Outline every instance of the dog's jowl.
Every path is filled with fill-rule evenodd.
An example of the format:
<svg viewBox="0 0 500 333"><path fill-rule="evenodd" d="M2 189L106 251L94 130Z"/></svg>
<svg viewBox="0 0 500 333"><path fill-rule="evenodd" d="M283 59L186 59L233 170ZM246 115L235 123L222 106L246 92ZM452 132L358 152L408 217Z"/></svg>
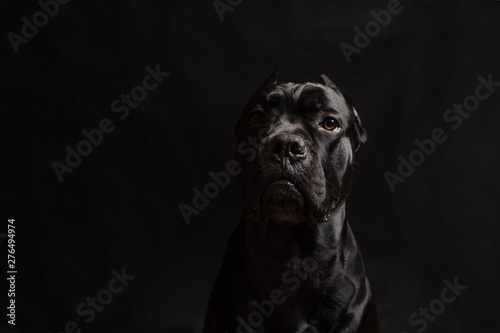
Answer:
<svg viewBox="0 0 500 333"><path fill-rule="evenodd" d="M259 332L287 333L312 332L379 332L378 316L359 250L346 218L346 202L351 184L354 154L366 137L356 110L335 84L323 75L323 83L279 83L275 73L257 90L243 110L237 129L237 143L243 142L249 137L257 137L257 153L252 160L237 154L242 171L238 176L243 200L243 211L241 220L228 242L224 260L212 292L205 318L204 333Z"/></svg>

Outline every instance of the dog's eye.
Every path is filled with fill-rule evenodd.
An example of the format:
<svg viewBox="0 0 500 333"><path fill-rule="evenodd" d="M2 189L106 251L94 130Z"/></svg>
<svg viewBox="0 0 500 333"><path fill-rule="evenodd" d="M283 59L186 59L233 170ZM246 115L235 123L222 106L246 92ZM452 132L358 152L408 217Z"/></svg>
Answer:
<svg viewBox="0 0 500 333"><path fill-rule="evenodd" d="M336 131L340 129L340 128L336 121L332 118L326 118L321 124L324 129L331 131Z"/></svg>
<svg viewBox="0 0 500 333"><path fill-rule="evenodd" d="M255 111L257 112L253 112L250 116L250 120L251 124L256 125L262 123L264 120L264 113L260 111Z"/></svg>

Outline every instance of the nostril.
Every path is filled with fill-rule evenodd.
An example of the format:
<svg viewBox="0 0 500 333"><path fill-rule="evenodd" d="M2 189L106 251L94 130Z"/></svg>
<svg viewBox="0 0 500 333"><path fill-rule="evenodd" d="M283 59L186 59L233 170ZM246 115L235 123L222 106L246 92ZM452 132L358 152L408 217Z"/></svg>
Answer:
<svg viewBox="0 0 500 333"><path fill-rule="evenodd" d="M281 133L272 138L272 140L268 143L266 147L266 151L271 154L276 158L281 160L287 158L294 160L302 159L307 153L307 149L306 142L300 137L296 135L285 133Z"/></svg>
<svg viewBox="0 0 500 333"><path fill-rule="evenodd" d="M296 142L292 142L290 148L290 153L293 155L304 155L306 151L305 146L301 141L294 141Z"/></svg>
<svg viewBox="0 0 500 333"><path fill-rule="evenodd" d="M269 151L272 153L279 154L284 151L284 146L282 141L278 140L274 140L270 146L270 147Z"/></svg>

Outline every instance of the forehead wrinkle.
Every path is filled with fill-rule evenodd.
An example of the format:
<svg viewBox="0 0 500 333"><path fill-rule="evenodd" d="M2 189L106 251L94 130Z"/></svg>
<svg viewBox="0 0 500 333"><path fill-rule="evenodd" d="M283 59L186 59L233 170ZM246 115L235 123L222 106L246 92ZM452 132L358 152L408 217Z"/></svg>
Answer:
<svg viewBox="0 0 500 333"><path fill-rule="evenodd" d="M294 88L292 94L293 92L294 99L298 99L298 98L302 93L305 87L303 84L297 84Z"/></svg>
<svg viewBox="0 0 500 333"><path fill-rule="evenodd" d="M295 106L293 102L295 92L300 85L292 83L285 83L277 86L270 92L266 96L266 101L275 102L279 103L281 105L286 107L280 111L285 111L285 113L289 113Z"/></svg>
<svg viewBox="0 0 500 333"><path fill-rule="evenodd" d="M297 104L301 106L303 112L309 113L313 112L314 113L318 112L325 107L328 103L329 98L327 92L324 87L317 85L309 84L304 86L298 99Z"/></svg>
<svg viewBox="0 0 500 333"><path fill-rule="evenodd" d="M305 102L309 100L307 99L310 99L312 95L317 96L317 94L321 94L326 95L325 89L322 87L315 86L309 85L310 86L306 86L302 89L301 94L299 97L299 102Z"/></svg>
<svg viewBox="0 0 500 333"><path fill-rule="evenodd" d="M274 89L270 91L266 97L268 96L281 98L284 99L290 94L291 89L294 84L290 83L284 83L277 85Z"/></svg>
<svg viewBox="0 0 500 333"><path fill-rule="evenodd" d="M348 111L345 105L346 103L341 93L335 89L323 85L318 83L302 83L298 84L289 82L290 83L282 83L276 86L265 95L265 101L279 104L282 112L287 113L295 113L301 105L308 101L312 94L322 94L319 99L322 103L322 108L329 106L336 111L342 114L348 114Z"/></svg>

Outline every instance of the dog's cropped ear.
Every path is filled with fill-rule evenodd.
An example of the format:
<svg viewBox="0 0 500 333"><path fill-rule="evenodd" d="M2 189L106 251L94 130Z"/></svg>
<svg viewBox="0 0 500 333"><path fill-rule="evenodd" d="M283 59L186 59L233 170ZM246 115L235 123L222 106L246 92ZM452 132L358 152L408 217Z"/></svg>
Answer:
<svg viewBox="0 0 500 333"><path fill-rule="evenodd" d="M269 85L273 85L278 83L278 77L281 71L282 70L277 70L267 78L264 82L259 88L259 90Z"/></svg>
<svg viewBox="0 0 500 333"><path fill-rule="evenodd" d="M323 84L326 86L337 89L338 88L336 84L326 75L325 74L321 74L321 77L323 81Z"/></svg>
<svg viewBox="0 0 500 333"><path fill-rule="evenodd" d="M359 116L355 108L351 106L352 112L353 110L354 120L355 126L359 141L355 150L357 151L362 143L365 143L367 139L367 135L365 130L362 124Z"/></svg>

